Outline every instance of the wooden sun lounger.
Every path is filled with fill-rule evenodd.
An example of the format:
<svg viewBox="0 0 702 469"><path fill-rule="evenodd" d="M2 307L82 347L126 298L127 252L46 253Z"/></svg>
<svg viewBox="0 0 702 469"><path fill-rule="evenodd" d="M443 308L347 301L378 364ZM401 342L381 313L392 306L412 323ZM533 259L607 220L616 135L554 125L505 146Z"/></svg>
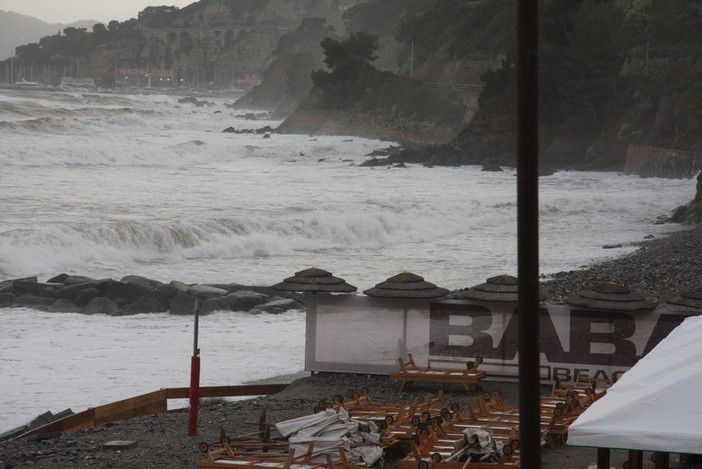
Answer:
<svg viewBox="0 0 702 469"><path fill-rule="evenodd" d="M558 442L564 440L569 427L583 410L579 405L579 401L571 399L571 403L567 403L568 397L542 397L540 406L541 422L542 445L555 448ZM491 396L481 396L477 399L475 408L469 404L468 409L472 420L493 420L508 423L519 424L519 408L505 405L498 391Z"/></svg>
<svg viewBox="0 0 702 469"><path fill-rule="evenodd" d="M271 457L258 457L238 455L234 453L228 442L224 439L220 447L211 450L207 444L201 444L200 449L206 453L206 459L196 462L196 468L201 469L220 469L224 468L253 469L321 469L325 468L325 464L311 462L310 457L312 453L313 443L311 443L304 455L298 457L294 456L294 451L290 451L286 457L277 458Z"/></svg>
<svg viewBox="0 0 702 469"><path fill-rule="evenodd" d="M583 395L587 401L591 403L603 396L607 390L614 382L610 379L585 377L578 373L573 384L563 384L560 380L556 379L553 384L552 389L552 396L567 396L576 397L571 393L576 392L582 399ZM582 404L588 404L583 401Z"/></svg>
<svg viewBox="0 0 702 469"><path fill-rule="evenodd" d="M351 418L364 422L371 422L377 425L383 437L393 439L408 439L415 433L417 422L426 421L434 414L439 415L442 404L443 391L439 391L438 395L427 394L423 402L416 398L409 404L383 403L374 402L371 398L367 389L362 389L360 393L350 390L346 394L352 399L345 401L341 395L334 396L332 408L343 408L348 411ZM318 406L327 405L326 401L320 401Z"/></svg>
<svg viewBox="0 0 702 469"><path fill-rule="evenodd" d="M399 391L402 392L407 384L414 381L418 381L448 383L456 383L461 384L469 395L482 391L482 386L478 383L486 376L486 372L477 369L482 362L482 358L478 356L474 362L467 362L465 370L442 368L419 368L414 361L412 354L408 354L408 361L404 362L402 358L399 358L400 369L390 373L390 378L400 382Z"/></svg>
<svg viewBox="0 0 702 469"><path fill-rule="evenodd" d="M411 449L409 454L398 462L397 469L465 469L469 468L480 469L503 469L520 467L518 448L518 440L502 440L504 444L504 453L497 462L463 461L459 461L469 446L456 450L455 442L466 436L461 433L448 435L443 439L431 432L410 442Z"/></svg>

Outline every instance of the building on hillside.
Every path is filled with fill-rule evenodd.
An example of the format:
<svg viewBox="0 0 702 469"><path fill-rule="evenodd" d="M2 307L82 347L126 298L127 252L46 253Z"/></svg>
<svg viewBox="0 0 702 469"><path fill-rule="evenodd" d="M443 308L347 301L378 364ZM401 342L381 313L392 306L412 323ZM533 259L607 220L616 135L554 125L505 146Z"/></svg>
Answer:
<svg viewBox="0 0 702 469"><path fill-rule="evenodd" d="M256 86L261 84L263 80L263 76L256 74L245 74L243 79L232 79L230 83L230 88L236 88L240 89L249 90Z"/></svg>
<svg viewBox="0 0 702 469"><path fill-rule="evenodd" d="M85 88L94 89L98 87L94 78L82 77L62 77L61 82L61 87L74 88Z"/></svg>
<svg viewBox="0 0 702 469"><path fill-rule="evenodd" d="M130 69L118 69L115 79L115 87L148 88L167 88L176 86L173 71L169 70Z"/></svg>

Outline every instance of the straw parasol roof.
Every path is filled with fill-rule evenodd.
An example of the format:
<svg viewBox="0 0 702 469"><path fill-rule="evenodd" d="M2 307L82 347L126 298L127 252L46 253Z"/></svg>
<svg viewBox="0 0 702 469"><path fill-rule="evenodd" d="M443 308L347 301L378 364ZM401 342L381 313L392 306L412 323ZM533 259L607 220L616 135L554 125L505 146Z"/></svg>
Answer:
<svg viewBox="0 0 702 469"><path fill-rule="evenodd" d="M430 282L424 280L424 278L416 274L409 272L402 272L378 284L374 287L366 290L363 293L371 297L384 298L426 299L437 298L445 296L450 292L447 289L441 288Z"/></svg>
<svg viewBox="0 0 702 469"><path fill-rule="evenodd" d="M314 267L296 272L294 276L287 278L282 282L272 286L272 290L295 292L330 293L346 293L355 292L358 288L347 283L343 279L333 276L330 272Z"/></svg>
<svg viewBox="0 0 702 469"><path fill-rule="evenodd" d="M518 278L510 275L504 274L496 276L487 279L485 283L466 289L461 292L462 296L468 299L478 301L503 302L518 303ZM540 294L539 301L545 301L545 295Z"/></svg>
<svg viewBox="0 0 702 469"><path fill-rule="evenodd" d="M668 300L668 303L694 308L702 310L702 288L698 289L698 290L681 294L681 295L674 298Z"/></svg>
<svg viewBox="0 0 702 469"><path fill-rule="evenodd" d="M650 310L656 308L656 303L647 301L642 295L633 292L626 287L613 282L603 283L589 288L567 298L566 303L576 306L584 307L590 309L617 311L629 311Z"/></svg>

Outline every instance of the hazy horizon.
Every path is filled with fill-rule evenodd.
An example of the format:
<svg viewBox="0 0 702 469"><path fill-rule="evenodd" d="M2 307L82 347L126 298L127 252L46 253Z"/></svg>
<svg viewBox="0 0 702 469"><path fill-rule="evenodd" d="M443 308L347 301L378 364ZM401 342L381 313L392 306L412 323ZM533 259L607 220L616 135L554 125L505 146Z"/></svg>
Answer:
<svg viewBox="0 0 702 469"><path fill-rule="evenodd" d="M0 10L11 12L32 17L51 24L66 24L84 20L93 20L106 23L112 20L123 21L137 17L139 12L148 6L171 5L181 8L196 2L192 0L171 0L167 2L161 2L150 0L122 0L118 1L104 0L63 0L59 2L52 0L0 0Z"/></svg>

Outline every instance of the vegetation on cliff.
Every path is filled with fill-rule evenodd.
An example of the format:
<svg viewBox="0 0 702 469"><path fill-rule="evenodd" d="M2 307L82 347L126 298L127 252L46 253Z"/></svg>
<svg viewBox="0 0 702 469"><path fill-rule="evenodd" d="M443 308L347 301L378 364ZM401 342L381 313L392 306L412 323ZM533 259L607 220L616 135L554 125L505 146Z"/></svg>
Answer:
<svg viewBox="0 0 702 469"><path fill-rule="evenodd" d="M409 121L412 125L426 123L437 128L459 129L462 122L463 105L460 93L447 89L427 88L419 81L377 69L372 64L377 58L378 36L358 31L342 41L328 37L321 42L325 57L324 62L329 70L314 70L311 76L314 85L307 98L284 124L284 128L289 131L310 131L307 121L299 116L318 111L335 111L346 115L345 120L350 121L366 115L372 115L377 125L392 127L406 126ZM406 134L400 139L416 142L415 135ZM330 119L332 115L327 113L323 119ZM306 121L298 126L300 120Z"/></svg>
<svg viewBox="0 0 702 469"><path fill-rule="evenodd" d="M702 27L702 1L676 0L659 9L652 0L544 0L541 8L540 95L543 163L544 167L621 170L629 144L657 146L696 151L702 149L702 44L696 39ZM446 106L439 95L415 106L410 103L408 75L423 81L456 81L459 67L479 69L487 62L498 63L480 75L483 85L477 104L477 113L449 145L460 150L441 153L450 155L451 164L484 163L513 165L515 156L515 35L516 23L514 2L507 0L480 2L415 0L403 2L402 14L388 20L387 8L401 8L393 2L368 1L349 10L345 16L349 31L379 30L394 31L396 60L384 60L384 73L365 68L351 80L334 80L334 71L317 73L313 91L302 109L331 109L353 113L364 112L387 116L390 109L399 117L414 114L402 106L431 111L413 116L437 119L438 112L431 105ZM432 95L426 87L421 96ZM391 79L387 70L397 73ZM464 92L464 104L470 94Z"/></svg>
<svg viewBox="0 0 702 469"><path fill-rule="evenodd" d="M702 150L702 85L702 45L697 38L702 25L699 2L672 0L662 9L649 0L620 0L613 2L594 0L545 0L541 12L540 91L543 157L548 165L621 169L627 145L632 143L695 150ZM514 95L516 76L511 34L514 29L513 1L499 0L495 2L485 2L472 9L464 6L462 42L448 32L430 47L446 43L453 56L466 58L474 54L484 30L503 31L504 42L496 38L484 43L487 50L504 50L503 66L484 75L485 87L480 97L480 109L476 117L457 139L457 145L474 151L478 149L495 162L512 163L514 155ZM434 22L415 21L414 38L436 38ZM492 18L480 32L473 33L470 27L478 18ZM442 9L449 5L441 3L437 8Z"/></svg>
<svg viewBox="0 0 702 469"><path fill-rule="evenodd" d="M324 19L317 17L305 18L295 30L282 36L279 40L271 63L264 74L263 82L237 101L236 106L244 108L260 108L272 110L275 116L286 117L305 99L312 87L310 76L313 70L323 65L323 54L319 44L326 37L336 37L336 29Z"/></svg>

